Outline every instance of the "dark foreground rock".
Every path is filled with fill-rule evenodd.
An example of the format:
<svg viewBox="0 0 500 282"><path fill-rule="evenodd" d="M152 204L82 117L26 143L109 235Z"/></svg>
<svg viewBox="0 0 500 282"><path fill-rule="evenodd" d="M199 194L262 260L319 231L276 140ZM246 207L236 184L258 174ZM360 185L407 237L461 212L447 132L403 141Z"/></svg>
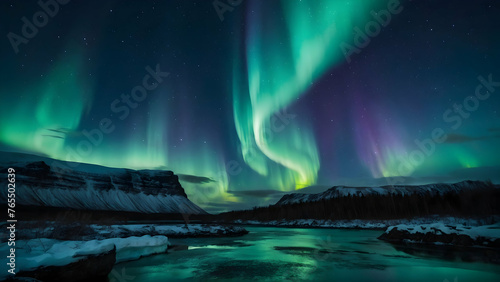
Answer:
<svg viewBox="0 0 500 282"><path fill-rule="evenodd" d="M418 226L402 225L389 227L378 239L390 242L395 245L396 249L412 255L423 256L432 256L450 260L475 261L481 261L491 263L500 264L500 225L478 226L474 227L468 226L451 226L438 223Z"/></svg>
<svg viewBox="0 0 500 282"><path fill-rule="evenodd" d="M76 262L61 266L53 266L41 267L32 271L22 271L17 274L15 278L30 277L42 281L91 281L95 282L102 281L108 281L108 275L111 271L116 261L116 247L113 249L105 253L97 255L90 255Z"/></svg>
<svg viewBox="0 0 500 282"><path fill-rule="evenodd" d="M500 239L483 236L471 236L466 234L454 233L445 233L441 230L429 228L428 232L414 232L411 230L400 229L396 227L390 228L386 232L381 235L378 239L400 244L404 243L439 244L443 244L457 246L464 246L468 247L477 246L495 248L500 249Z"/></svg>

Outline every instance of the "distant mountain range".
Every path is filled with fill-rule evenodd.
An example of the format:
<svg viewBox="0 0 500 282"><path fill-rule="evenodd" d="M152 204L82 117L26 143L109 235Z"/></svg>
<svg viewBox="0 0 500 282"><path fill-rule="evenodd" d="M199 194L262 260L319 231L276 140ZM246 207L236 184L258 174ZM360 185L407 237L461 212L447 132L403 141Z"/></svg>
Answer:
<svg viewBox="0 0 500 282"><path fill-rule="evenodd" d="M397 219L440 215L444 216L481 217L500 214L500 186L484 181L463 181L453 184L403 185L375 187L353 187L335 186L323 192L314 194L297 193L284 195L276 204L265 207L256 207L251 210L235 211L218 214L218 219L227 221L242 220L270 221L277 220L316 219L326 220L377 219Z"/></svg>
<svg viewBox="0 0 500 282"><path fill-rule="evenodd" d="M206 214L206 212L189 200L176 175L172 171L152 170L136 170L117 168L112 168L89 164L60 161L44 157L18 153L0 152L0 171L5 174L0 181L4 189L0 189L0 203L7 203L7 170L12 167L15 171L16 204L23 206L67 208L79 210L108 211L120 211L153 214L157 213Z"/></svg>
<svg viewBox="0 0 500 282"><path fill-rule="evenodd" d="M449 193L458 193L461 191L476 189L482 189L491 187L491 183L480 181L464 181L452 184L445 184L409 185L381 186L382 187L355 187L335 186L321 193L313 194L292 193L284 195L275 205L281 205L294 204L304 202L314 202L328 199L351 196L357 196L390 195L394 196L398 195L403 196L416 195L428 195L432 196L437 195L443 195Z"/></svg>

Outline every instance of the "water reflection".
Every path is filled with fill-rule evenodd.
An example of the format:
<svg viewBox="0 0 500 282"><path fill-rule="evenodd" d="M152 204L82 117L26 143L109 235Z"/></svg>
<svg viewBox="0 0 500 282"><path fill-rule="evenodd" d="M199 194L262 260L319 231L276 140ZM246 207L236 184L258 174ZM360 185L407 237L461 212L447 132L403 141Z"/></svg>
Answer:
<svg viewBox="0 0 500 282"><path fill-rule="evenodd" d="M250 233L242 237L212 238L172 239L174 246L168 253L144 258L136 261L119 264L114 269L126 268L128 274L135 276L136 281L173 281L185 279L203 281L214 279L233 281L261 280L265 281L300 280L331 281L332 279L343 281L446 281L453 281L456 276L459 281L500 281L499 265L484 263L449 260L409 251L376 239L381 231L367 230L299 229L259 227L248 227Z"/></svg>

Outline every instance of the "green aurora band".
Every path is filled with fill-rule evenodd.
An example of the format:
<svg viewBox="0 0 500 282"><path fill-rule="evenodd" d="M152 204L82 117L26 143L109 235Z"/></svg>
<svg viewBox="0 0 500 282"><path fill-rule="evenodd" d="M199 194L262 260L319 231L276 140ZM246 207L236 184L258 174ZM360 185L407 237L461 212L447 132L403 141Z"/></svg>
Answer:
<svg viewBox="0 0 500 282"><path fill-rule="evenodd" d="M416 23L410 3L401 1L407 10L394 17L392 22L349 64L341 48L343 43L353 44L356 27L363 30L373 18L372 13L386 8L390 0L287 0L265 1L247 0L226 17L228 21L219 22L215 13L198 18L200 10L213 12L211 2L195 11L190 3L165 1L160 13L144 23L128 22L129 13L137 12L135 6L123 7L123 18L108 17L110 11L95 3L103 14L97 33L83 20L60 19L70 33L65 33L50 24L16 57L7 58L0 98L0 145L2 149L44 155L55 159L134 169L168 169L178 174L189 198L205 208L217 210L234 202L251 206L274 201L282 193L271 190L287 191L313 185L377 185L386 183L386 178L403 177L418 184L430 182L467 179L485 179L498 173L499 155L498 90L456 130L442 116L444 111L474 93L478 75L487 76L490 71L497 82L495 49L479 51L462 38L469 38L467 24L448 34L448 30L427 30ZM157 88L148 92L147 98L124 119L110 108L111 104L139 84L146 73L144 66L157 64L172 74ZM428 139L436 126L452 137L446 143L437 144L433 153L425 156L419 164L408 163L412 152L420 150L414 141ZM84 132L98 129L101 118L110 118L116 128L86 154L77 154L81 141L89 142ZM492 46L498 46L496 37L488 37ZM149 25L153 18L159 24L152 29ZM171 8L177 5L184 10L182 14ZM470 35L485 39L477 30ZM425 23L427 14L416 17ZM419 42L427 36L430 42ZM70 8L76 11L85 5Z"/></svg>
<svg viewBox="0 0 500 282"><path fill-rule="evenodd" d="M282 0L280 7L286 22L284 27L274 14L269 15L254 2L253 13L248 16L246 45L244 56L238 53L234 59L234 78L233 93L235 126L241 143L241 152L246 163L255 171L271 180L271 184L282 190L296 189L315 184L320 166L319 154L311 127L305 120L298 118L287 124L285 129L276 125L280 116L290 106L327 70L346 59L339 45L344 42L353 42L353 27L364 26L370 15L370 11L386 1L340 1L330 0L308 1L292 1ZM246 61L246 79L241 72L241 57Z"/></svg>
<svg viewBox="0 0 500 282"><path fill-rule="evenodd" d="M11 105L0 112L0 119L13 121L0 124L0 140L11 147L27 151L44 154L57 159L66 159L66 153L64 147L66 142L65 135L78 129L83 114L90 110L93 94L92 81L86 78L81 56L76 54L69 59L60 59L46 76L41 78L38 82L34 82L31 87L26 87L23 93L15 93L20 90L10 90L14 95L1 95L1 105Z"/></svg>

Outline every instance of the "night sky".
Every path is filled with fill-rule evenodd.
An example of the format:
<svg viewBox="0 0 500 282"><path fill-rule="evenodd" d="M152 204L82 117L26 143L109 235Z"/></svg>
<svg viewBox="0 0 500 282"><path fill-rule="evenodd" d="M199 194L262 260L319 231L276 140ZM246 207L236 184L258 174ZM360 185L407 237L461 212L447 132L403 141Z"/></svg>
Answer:
<svg viewBox="0 0 500 282"><path fill-rule="evenodd" d="M169 169L178 174L189 198L208 211L219 211L274 203L283 193L307 187L305 191L317 191L335 185L380 185L449 182L471 179L500 181L500 3L494 1L400 1L361 0L205 1L70 1L47 8L52 15L43 18L42 7L35 1L0 1L1 59L0 92L0 150L34 153L58 159L137 169ZM29 27L35 21L39 26L36 31Z"/></svg>

